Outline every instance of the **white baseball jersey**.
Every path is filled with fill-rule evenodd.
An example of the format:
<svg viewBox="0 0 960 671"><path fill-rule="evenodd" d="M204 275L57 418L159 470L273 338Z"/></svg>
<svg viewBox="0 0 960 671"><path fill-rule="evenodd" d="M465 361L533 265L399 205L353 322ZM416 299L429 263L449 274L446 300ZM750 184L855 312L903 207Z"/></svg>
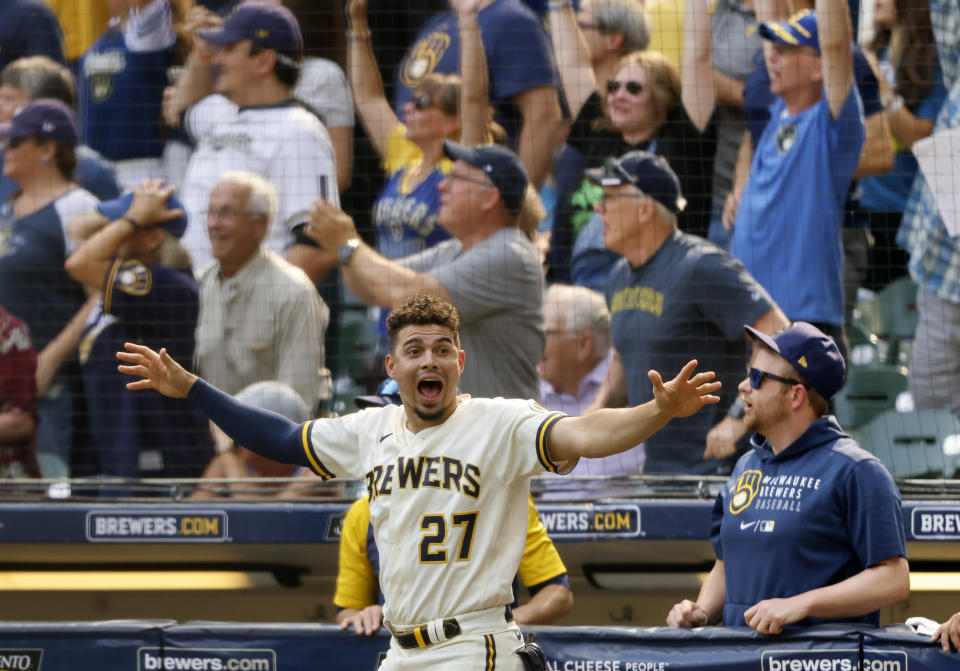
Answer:
<svg viewBox="0 0 960 671"><path fill-rule="evenodd" d="M210 193L225 171L243 170L259 174L272 182L278 191L279 209L277 220L272 222L264 245L282 256L292 243L291 228L306 221L315 200L325 195L330 202L339 204L336 176L334 149L327 130L316 116L293 100L274 105L239 108L223 95L215 94L205 98L190 108L184 118L184 127L196 141L197 146L190 159L180 192L188 218L188 228L182 240L194 260L194 270L198 273L213 260L206 224L206 218Z"/></svg>
<svg viewBox="0 0 960 671"><path fill-rule="evenodd" d="M567 472L575 463L553 464L546 450L548 432L564 414L549 412L534 401L472 398L462 394L458 408L443 424L413 433L406 428L405 410L400 406L373 408L332 420L316 420L304 426L303 443L312 467L319 476L365 478L369 490L371 519L381 562L380 583L385 597L384 618L396 626L408 626L511 603L513 599L511 586L525 546L528 512L529 477L542 471Z"/></svg>

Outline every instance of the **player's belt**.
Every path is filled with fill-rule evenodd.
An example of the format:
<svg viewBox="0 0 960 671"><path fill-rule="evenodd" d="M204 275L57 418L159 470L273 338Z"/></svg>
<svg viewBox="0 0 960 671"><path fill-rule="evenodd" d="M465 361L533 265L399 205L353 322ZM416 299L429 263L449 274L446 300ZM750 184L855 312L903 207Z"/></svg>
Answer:
<svg viewBox="0 0 960 671"><path fill-rule="evenodd" d="M436 636L436 628L428 624L418 626L410 630L400 632L396 634L396 639L399 646L404 649L423 648L427 647L442 640L448 640L461 634L461 627L455 618L445 618L441 623L443 635L439 640L432 639L429 632L433 628Z"/></svg>
<svg viewBox="0 0 960 671"><path fill-rule="evenodd" d="M463 633L472 633L479 628L485 629L496 624L513 621L513 617L510 606L497 608L434 621L407 629L391 629L399 646L404 649L424 648L453 638ZM490 618L492 610L494 617Z"/></svg>

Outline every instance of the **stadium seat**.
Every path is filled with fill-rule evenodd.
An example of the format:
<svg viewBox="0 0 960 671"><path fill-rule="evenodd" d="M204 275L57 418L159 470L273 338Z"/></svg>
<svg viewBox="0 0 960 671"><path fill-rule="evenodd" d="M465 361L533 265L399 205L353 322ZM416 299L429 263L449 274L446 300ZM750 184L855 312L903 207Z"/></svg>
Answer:
<svg viewBox="0 0 960 671"><path fill-rule="evenodd" d="M910 412L887 411L856 431L855 435L863 447L878 457L896 479L942 477L950 479L957 477L960 466L960 419L949 410L921 410Z"/></svg>
<svg viewBox="0 0 960 671"><path fill-rule="evenodd" d="M833 400L834 413L842 427L849 429L854 429L865 424L885 411L894 409L897 397L900 393L907 390L907 376L901 366L874 364L872 365L854 365L849 368L845 385Z"/></svg>
<svg viewBox="0 0 960 671"><path fill-rule="evenodd" d="M886 344L886 355L883 360L889 365L901 363L901 353L905 351L904 344L913 340L918 318L916 303L916 284L908 277L901 277L891 283L882 290L871 301L864 301L858 304L859 323L867 332Z"/></svg>

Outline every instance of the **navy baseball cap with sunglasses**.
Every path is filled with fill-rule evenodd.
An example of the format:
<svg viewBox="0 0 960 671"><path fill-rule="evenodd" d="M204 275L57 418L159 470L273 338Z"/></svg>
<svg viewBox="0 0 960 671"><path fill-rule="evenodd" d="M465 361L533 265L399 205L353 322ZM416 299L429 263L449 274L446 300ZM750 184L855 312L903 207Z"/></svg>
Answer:
<svg viewBox="0 0 960 671"><path fill-rule="evenodd" d="M682 194L679 180L667 161L661 157L644 151L630 151L619 158L609 160L603 167L585 170L586 178L599 186L613 186L632 185L661 204L674 214L681 212L686 207L686 201Z"/></svg>
<svg viewBox="0 0 960 671"><path fill-rule="evenodd" d="M79 139L76 118L72 109L61 101L55 99L41 98L30 102L17 110L10 122L0 125L0 139L10 141L32 136L43 136L68 146L77 146Z"/></svg>
<svg viewBox="0 0 960 671"><path fill-rule="evenodd" d="M748 336L759 341L788 361L794 368L820 396L829 401L844 384L846 372L846 365L834 340L808 322L795 322L772 337L749 326L744 326L745 332ZM760 371L755 375L751 369L751 386L758 387L764 375L786 382L796 382L789 380L785 380Z"/></svg>
<svg viewBox="0 0 960 671"><path fill-rule="evenodd" d="M517 213L522 209L525 193L529 181L525 168L515 153L500 145L466 146L446 140L443 146L446 157L454 161L460 160L483 171L494 187L498 189L501 199L509 211Z"/></svg>
<svg viewBox="0 0 960 671"><path fill-rule="evenodd" d="M220 27L197 31L200 38L208 42L221 46L249 39L258 46L279 51L302 53L304 44L299 24L291 11L282 5L260 0L248 0L237 7Z"/></svg>
<svg viewBox="0 0 960 671"><path fill-rule="evenodd" d="M360 409L372 407L378 407L390 405L402 405L397 382L391 378L387 378L381 384L377 391L376 395L365 395L355 397L355 404Z"/></svg>

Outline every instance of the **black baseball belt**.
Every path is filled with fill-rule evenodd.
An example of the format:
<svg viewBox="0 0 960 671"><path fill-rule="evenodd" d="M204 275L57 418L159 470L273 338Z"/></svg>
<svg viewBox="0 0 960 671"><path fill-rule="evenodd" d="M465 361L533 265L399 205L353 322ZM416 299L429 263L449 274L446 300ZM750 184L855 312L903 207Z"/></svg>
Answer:
<svg viewBox="0 0 960 671"><path fill-rule="evenodd" d="M432 639L430 635L430 624L425 624L408 629L396 631L394 635L398 645L404 649L425 648L442 641ZM443 640L449 640L461 634L462 630L460 623L455 616L442 620ZM505 623L513 620L513 615L510 607L506 605L504 614Z"/></svg>

